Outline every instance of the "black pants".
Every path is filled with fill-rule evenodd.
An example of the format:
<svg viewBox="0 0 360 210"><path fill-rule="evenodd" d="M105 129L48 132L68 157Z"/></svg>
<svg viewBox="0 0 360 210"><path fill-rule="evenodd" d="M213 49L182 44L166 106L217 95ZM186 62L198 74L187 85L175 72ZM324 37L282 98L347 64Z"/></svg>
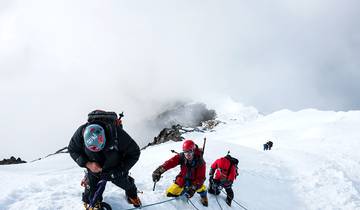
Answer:
<svg viewBox="0 0 360 210"><path fill-rule="evenodd" d="M218 195L221 193L220 189L223 188L225 189L227 195L227 199L233 200L234 196L234 193L232 189L232 185L223 186L218 180L214 180L214 183L210 183L209 186L208 192L211 194Z"/></svg>
<svg viewBox="0 0 360 210"><path fill-rule="evenodd" d="M126 175L113 180L111 182L117 186L125 190L125 195L131 198L138 196L137 195L137 189L135 185L134 180L131 176ZM87 185L83 194L82 195L82 201L88 203L90 203L90 199L92 199L97 189L97 185L100 180L99 176L88 171L87 176ZM98 196L98 197L97 201L101 202L103 199L102 195Z"/></svg>

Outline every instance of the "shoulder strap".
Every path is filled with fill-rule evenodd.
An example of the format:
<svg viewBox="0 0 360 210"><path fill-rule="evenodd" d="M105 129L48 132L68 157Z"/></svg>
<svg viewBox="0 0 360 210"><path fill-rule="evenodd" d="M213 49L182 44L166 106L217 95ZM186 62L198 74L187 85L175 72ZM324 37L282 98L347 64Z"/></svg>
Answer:
<svg viewBox="0 0 360 210"><path fill-rule="evenodd" d="M230 165L227 172L227 176L225 177L228 177L230 175L231 171L231 170L233 166L236 167L237 163L234 163L233 159L235 159L229 155L228 155L224 158L227 159L230 163Z"/></svg>
<svg viewBox="0 0 360 210"><path fill-rule="evenodd" d="M185 164L185 157L183 152L181 152L180 154L179 152L180 160L179 158L179 163L180 165Z"/></svg>
<svg viewBox="0 0 360 210"><path fill-rule="evenodd" d="M119 151L119 142L118 135L117 126L113 124L107 124L106 126L110 133L111 138L113 138L114 142L114 144L109 147L112 147L117 151Z"/></svg>
<svg viewBox="0 0 360 210"><path fill-rule="evenodd" d="M230 174L233 164L230 160L230 165L228 169L226 177L228 178Z"/></svg>

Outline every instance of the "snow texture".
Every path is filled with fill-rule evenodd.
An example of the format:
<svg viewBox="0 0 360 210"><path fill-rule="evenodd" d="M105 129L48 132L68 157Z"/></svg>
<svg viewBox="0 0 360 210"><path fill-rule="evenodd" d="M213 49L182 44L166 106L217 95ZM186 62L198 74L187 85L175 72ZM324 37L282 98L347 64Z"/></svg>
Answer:
<svg viewBox="0 0 360 210"><path fill-rule="evenodd" d="M224 112L219 114L219 119L225 123L219 125L214 132L189 134L185 137L192 139L201 147L203 143L203 137L208 138L204 157L207 163L207 173L211 163L220 157L225 155L229 149L232 155L239 159L239 170L240 174L234 184L235 200L250 210L261 209L267 210L272 209L294 210L299 209L319 209L323 210L338 209L351 210L360 209L360 154L357 150L360 146L360 111L339 112L321 111L311 109L294 112L287 110L279 111L266 116L259 115L254 108L236 107L232 104L228 113ZM82 209L81 194L83 189L80 185L84 169L78 167L68 154L58 154L36 162L14 165L0 166L0 184L1 188L0 201L0 209L42 209ZM151 177L152 171L166 160L172 156L171 149L180 150L182 142L169 142L159 145L150 147L142 151L140 159L131 171L131 175L135 178L138 189L144 193L138 195L144 205L169 199L165 195L165 191L172 182L179 171L178 167L166 172L156 186L156 190L152 191L153 185ZM133 207L125 201L124 191L109 183L104 193L104 200L112 205L113 209L128 209ZM180 200L174 200L169 202L144 209L196 209L189 204ZM198 194L191 199L198 209L216 210L220 208L213 195L209 195L209 207L201 207ZM223 209L243 209L234 203L231 208L227 206L224 200L226 196L222 193L218 198L219 202ZM262 151L262 144L271 139L274 143L273 149L269 151Z"/></svg>

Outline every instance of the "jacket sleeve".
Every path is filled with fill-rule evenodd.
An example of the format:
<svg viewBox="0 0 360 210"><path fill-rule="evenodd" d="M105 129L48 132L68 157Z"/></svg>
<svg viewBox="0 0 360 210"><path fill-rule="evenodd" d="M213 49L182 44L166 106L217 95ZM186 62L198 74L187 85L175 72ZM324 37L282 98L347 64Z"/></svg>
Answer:
<svg viewBox="0 0 360 210"><path fill-rule="evenodd" d="M178 154L176 155L163 163L162 167L163 165L163 167L166 171L170 169L175 167L180 164L180 155Z"/></svg>
<svg viewBox="0 0 360 210"><path fill-rule="evenodd" d="M211 169L216 170L218 168L218 164L219 160L216 160L216 161L212 163L211 168Z"/></svg>
<svg viewBox="0 0 360 210"><path fill-rule="evenodd" d="M84 145L82 131L85 125L81 125L76 131L72 137L68 146L68 150L73 160L81 167L85 167L85 166L88 161L88 159L84 151Z"/></svg>
<svg viewBox="0 0 360 210"><path fill-rule="evenodd" d="M124 157L122 166L120 168L125 171L129 171L136 163L138 160L140 156L140 149L138 145L124 130L120 129L120 138L123 138L124 141L121 142L129 142L125 148L124 153ZM120 147L123 145L117 145Z"/></svg>
<svg viewBox="0 0 360 210"><path fill-rule="evenodd" d="M136 163L138 160L140 156L140 151L139 147L135 141L133 140L131 140L131 141L127 148L124 158L124 163L123 168L125 171L129 171Z"/></svg>

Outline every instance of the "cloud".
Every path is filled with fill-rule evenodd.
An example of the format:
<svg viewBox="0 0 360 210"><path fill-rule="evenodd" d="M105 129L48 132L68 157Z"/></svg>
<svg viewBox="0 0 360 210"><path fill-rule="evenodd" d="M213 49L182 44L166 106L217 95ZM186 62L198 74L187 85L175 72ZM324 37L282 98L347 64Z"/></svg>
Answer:
<svg viewBox="0 0 360 210"><path fill-rule="evenodd" d="M142 123L161 111L166 104L176 101L200 101L213 100L222 95L228 95L245 104L255 106L262 112L268 113L283 108L293 109L314 108L340 110L357 109L360 103L354 96L359 90L358 82L360 30L358 18L360 2L354 1L339 2L335 1L258 1L254 2L234 1L150 1L137 2L115 1L102 2L94 1L71 1L51 2L43 1L13 1L10 5L2 3L0 18L0 88L3 109L1 127L5 134L1 141L6 143L5 151L15 151L12 142L22 148L21 153L29 157L38 157L34 150L44 154L54 151L66 144L78 125L85 121L87 112L99 108L110 110L125 111L125 126L131 135L140 142L151 141L153 136L146 136Z"/></svg>

